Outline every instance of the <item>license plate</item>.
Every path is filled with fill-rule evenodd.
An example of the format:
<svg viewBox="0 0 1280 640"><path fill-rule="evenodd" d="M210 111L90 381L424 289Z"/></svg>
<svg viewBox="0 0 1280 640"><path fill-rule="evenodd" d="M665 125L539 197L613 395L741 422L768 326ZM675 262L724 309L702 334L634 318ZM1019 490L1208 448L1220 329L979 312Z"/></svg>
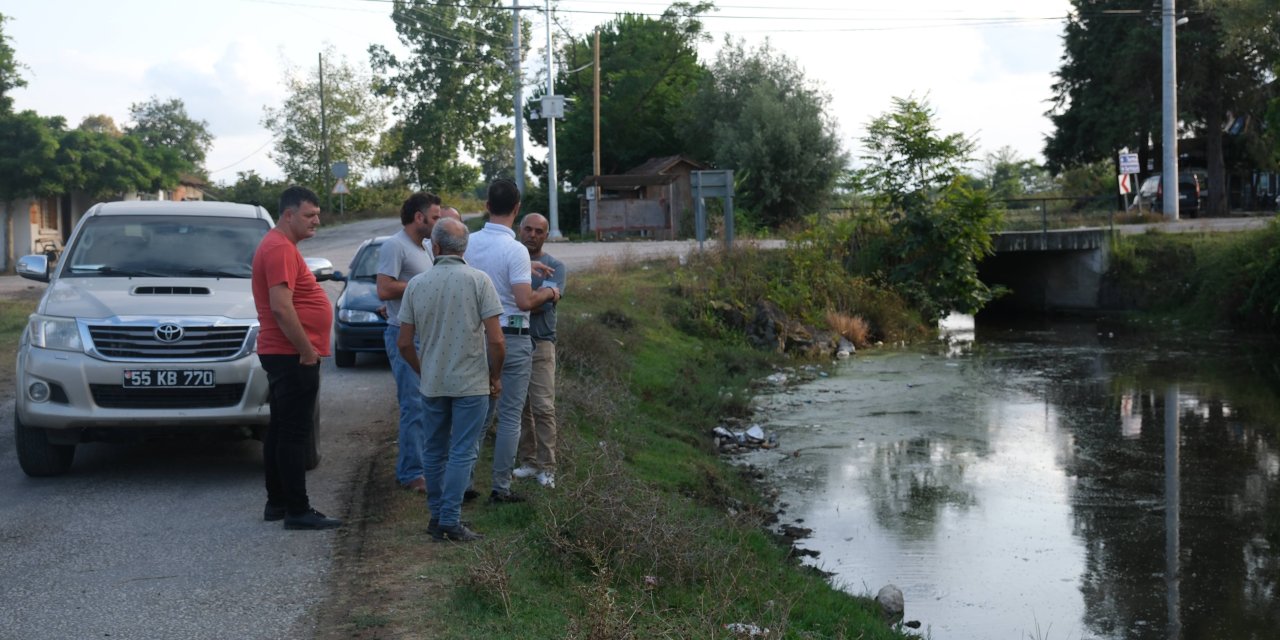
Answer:
<svg viewBox="0 0 1280 640"><path fill-rule="evenodd" d="M123 370L123 386L127 388L207 388L215 386L213 370L177 369L140 369L140 370Z"/></svg>

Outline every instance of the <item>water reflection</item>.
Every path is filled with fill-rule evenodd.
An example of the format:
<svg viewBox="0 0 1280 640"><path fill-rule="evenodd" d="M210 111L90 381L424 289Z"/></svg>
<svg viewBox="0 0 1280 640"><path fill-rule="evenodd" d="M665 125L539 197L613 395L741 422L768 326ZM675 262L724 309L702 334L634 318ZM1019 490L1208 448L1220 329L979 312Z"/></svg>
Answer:
<svg viewBox="0 0 1280 640"><path fill-rule="evenodd" d="M1280 638L1280 447L1279 379L1270 348L1220 339L1195 341L1122 335L1085 322L1012 329L979 327L973 343L950 344L932 352L861 354L834 376L770 400L767 411L784 444L780 452L758 454L750 461L773 468L789 505L783 519L801 519L816 531L808 546L822 551L816 562L853 592L865 593L893 581L907 593L907 618L922 620L935 638L1021 638L1037 632L1057 638Z"/></svg>

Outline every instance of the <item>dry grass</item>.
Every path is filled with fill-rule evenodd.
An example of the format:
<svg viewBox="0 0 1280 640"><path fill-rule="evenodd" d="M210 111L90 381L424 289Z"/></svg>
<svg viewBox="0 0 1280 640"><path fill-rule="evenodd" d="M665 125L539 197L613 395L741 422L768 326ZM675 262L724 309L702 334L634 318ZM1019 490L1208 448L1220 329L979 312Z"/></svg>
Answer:
<svg viewBox="0 0 1280 640"><path fill-rule="evenodd" d="M869 345L870 327L866 320L856 315L852 316L830 310L826 312L826 321L831 330L837 333L860 349Z"/></svg>
<svg viewBox="0 0 1280 640"><path fill-rule="evenodd" d="M519 553L525 549L525 540L516 540L514 544L509 540L488 539L472 547L475 553L475 562L468 567L466 583L474 592L482 597L495 597L500 603L506 616L511 617L512 595L511 570Z"/></svg>

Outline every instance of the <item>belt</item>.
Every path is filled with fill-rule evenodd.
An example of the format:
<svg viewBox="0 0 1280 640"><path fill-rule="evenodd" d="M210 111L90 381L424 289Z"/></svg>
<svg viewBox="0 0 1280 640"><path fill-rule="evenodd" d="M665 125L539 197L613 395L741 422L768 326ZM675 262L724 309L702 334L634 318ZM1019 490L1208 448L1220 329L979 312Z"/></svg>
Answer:
<svg viewBox="0 0 1280 640"><path fill-rule="evenodd" d="M530 330L526 327L522 328L510 327L502 327L502 332L507 335L528 335Z"/></svg>

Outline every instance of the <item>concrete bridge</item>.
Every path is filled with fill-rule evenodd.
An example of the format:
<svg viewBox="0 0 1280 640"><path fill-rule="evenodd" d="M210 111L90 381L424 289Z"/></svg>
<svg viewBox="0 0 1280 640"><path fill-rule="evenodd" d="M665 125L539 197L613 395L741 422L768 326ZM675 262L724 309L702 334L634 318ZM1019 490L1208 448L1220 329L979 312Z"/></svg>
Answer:
<svg viewBox="0 0 1280 640"><path fill-rule="evenodd" d="M1113 228L1088 228L1028 231L1008 231L994 234L995 254L979 264L979 277L990 286L1002 285L1013 292L990 305L989 310L1074 311L1098 310L1102 276L1108 268L1109 244L1112 234L1129 235L1156 230L1166 233L1219 233L1261 228L1273 221L1273 216L1198 219L1136 225L1120 225Z"/></svg>
<svg viewBox="0 0 1280 640"><path fill-rule="evenodd" d="M979 266L979 276L986 285L1007 287L1012 292L991 304L991 310L1053 311L1085 311L1098 309L1101 279L1108 266L1110 230L1101 228L1036 231L1009 231L996 234L993 239L995 254L985 259Z"/></svg>

